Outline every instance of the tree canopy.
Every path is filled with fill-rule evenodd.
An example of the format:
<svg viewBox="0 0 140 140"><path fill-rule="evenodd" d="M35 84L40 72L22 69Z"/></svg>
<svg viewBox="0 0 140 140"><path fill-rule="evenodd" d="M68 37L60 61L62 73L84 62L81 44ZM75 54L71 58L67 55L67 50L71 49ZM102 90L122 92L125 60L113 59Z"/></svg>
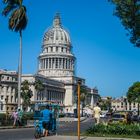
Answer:
<svg viewBox="0 0 140 140"><path fill-rule="evenodd" d="M130 87L129 88L127 94L127 98L129 102L135 102L140 103L140 82L137 82L133 83L134 84Z"/></svg>
<svg viewBox="0 0 140 140"><path fill-rule="evenodd" d="M115 5L114 14L116 16L120 19L122 24L128 32L127 35L131 36L130 37L130 42L135 45L133 46L140 47L140 0L107 0L110 2Z"/></svg>
<svg viewBox="0 0 140 140"><path fill-rule="evenodd" d="M30 100L33 95L31 88L30 90L30 85L28 81L26 80L22 82L21 93L21 97L23 100L23 104L22 102L23 106L24 108L25 106L25 108L29 106L30 106L30 104L31 100Z"/></svg>
<svg viewBox="0 0 140 140"><path fill-rule="evenodd" d="M6 16L10 14L12 14L9 17L9 29L14 30L12 31L20 32L25 29L28 20L27 19L26 12L26 8L23 4L23 0L3 0L3 2L5 5L5 6L2 12L3 15Z"/></svg>
<svg viewBox="0 0 140 140"><path fill-rule="evenodd" d="M37 81L36 79L34 84L36 91L37 89L37 92L43 91L45 87L44 86L41 80L37 79Z"/></svg>

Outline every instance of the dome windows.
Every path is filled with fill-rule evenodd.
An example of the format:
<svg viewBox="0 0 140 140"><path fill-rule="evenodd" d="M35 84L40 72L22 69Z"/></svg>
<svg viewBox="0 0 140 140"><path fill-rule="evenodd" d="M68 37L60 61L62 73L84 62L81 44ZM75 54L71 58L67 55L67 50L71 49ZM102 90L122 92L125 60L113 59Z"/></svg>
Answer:
<svg viewBox="0 0 140 140"><path fill-rule="evenodd" d="M66 30L63 29L61 25L60 17L58 16L57 16L54 18L53 25L45 34L43 39L43 43L44 45L51 44L58 44L56 45L60 44L64 45L68 47L70 47L70 39L69 35Z"/></svg>

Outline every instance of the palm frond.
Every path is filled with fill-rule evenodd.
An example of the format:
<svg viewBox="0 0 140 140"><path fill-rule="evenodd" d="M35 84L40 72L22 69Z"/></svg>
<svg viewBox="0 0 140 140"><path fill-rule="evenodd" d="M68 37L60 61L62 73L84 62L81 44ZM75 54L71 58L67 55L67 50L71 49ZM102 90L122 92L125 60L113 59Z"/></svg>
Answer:
<svg viewBox="0 0 140 140"><path fill-rule="evenodd" d="M28 21L26 13L26 7L23 5L22 4L23 0L3 0L3 3L6 5L2 13L5 17L6 16L11 13L10 17L9 18L9 29L13 30L14 31L19 32L25 29L27 25L27 21Z"/></svg>
<svg viewBox="0 0 140 140"><path fill-rule="evenodd" d="M15 8L17 7L14 5L7 5L2 12L2 15L6 16Z"/></svg>

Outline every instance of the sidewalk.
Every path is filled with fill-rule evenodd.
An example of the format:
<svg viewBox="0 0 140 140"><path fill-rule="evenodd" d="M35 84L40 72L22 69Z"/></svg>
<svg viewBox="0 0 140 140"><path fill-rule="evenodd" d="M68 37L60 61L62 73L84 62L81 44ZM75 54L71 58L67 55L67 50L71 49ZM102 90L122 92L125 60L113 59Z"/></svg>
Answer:
<svg viewBox="0 0 140 140"><path fill-rule="evenodd" d="M11 126L0 126L0 130L3 129L13 129L26 128L31 128L35 126L32 125L25 125L27 126L22 126L18 127L20 126L15 127Z"/></svg>
<svg viewBox="0 0 140 140"><path fill-rule="evenodd" d="M82 136L81 135L80 140L138 140L138 139L124 138L112 138L98 137L90 137ZM47 137L39 139L41 140L78 140L78 137L76 136L49 136Z"/></svg>

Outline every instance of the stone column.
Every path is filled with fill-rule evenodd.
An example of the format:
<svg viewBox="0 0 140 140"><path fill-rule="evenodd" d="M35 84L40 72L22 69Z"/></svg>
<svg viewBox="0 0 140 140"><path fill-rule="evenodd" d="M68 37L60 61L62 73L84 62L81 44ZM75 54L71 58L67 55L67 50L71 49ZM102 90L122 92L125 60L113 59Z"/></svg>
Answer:
<svg viewBox="0 0 140 140"><path fill-rule="evenodd" d="M48 66L47 59L46 57L46 59L46 70Z"/></svg>
<svg viewBox="0 0 140 140"><path fill-rule="evenodd" d="M11 93L11 88L10 85L8 89L9 95L9 101L11 104L11 97L12 91Z"/></svg>
<svg viewBox="0 0 140 140"><path fill-rule="evenodd" d="M60 58L60 69L64 68L63 67L63 58Z"/></svg>
<svg viewBox="0 0 140 140"><path fill-rule="evenodd" d="M43 58L42 60L42 69L44 69Z"/></svg>
<svg viewBox="0 0 140 140"><path fill-rule="evenodd" d="M71 69L71 58L70 60L69 64L70 63L69 65L70 67L70 71Z"/></svg>
<svg viewBox="0 0 140 140"><path fill-rule="evenodd" d="M51 70L52 68L52 58L50 58L51 64L50 62L51 66Z"/></svg>
<svg viewBox="0 0 140 140"><path fill-rule="evenodd" d="M48 69L50 69L50 58L48 58Z"/></svg>
<svg viewBox="0 0 140 140"><path fill-rule="evenodd" d="M58 58L58 69L60 69L60 58Z"/></svg>
<svg viewBox="0 0 140 140"><path fill-rule="evenodd" d="M42 62L42 70L43 68L43 59L41 60Z"/></svg>
<svg viewBox="0 0 140 140"><path fill-rule="evenodd" d="M73 60L71 58L71 70L73 70Z"/></svg>
<svg viewBox="0 0 140 140"><path fill-rule="evenodd" d="M93 93L93 89L91 89L91 103L90 104L93 109L94 104Z"/></svg>
<svg viewBox="0 0 140 140"><path fill-rule="evenodd" d="M66 69L66 58L64 58L64 69Z"/></svg>
<svg viewBox="0 0 140 140"><path fill-rule="evenodd" d="M56 69L56 58L54 58L54 69Z"/></svg>
<svg viewBox="0 0 140 140"><path fill-rule="evenodd" d="M67 58L65 58L66 68L67 69L68 69L67 64Z"/></svg>
<svg viewBox="0 0 140 140"><path fill-rule="evenodd" d="M70 59L68 59L68 69L70 69Z"/></svg>
<svg viewBox="0 0 140 140"><path fill-rule="evenodd" d="M45 59L43 59L43 69L45 69Z"/></svg>
<svg viewBox="0 0 140 140"><path fill-rule="evenodd" d="M64 69L64 58L62 58L62 69Z"/></svg>
<svg viewBox="0 0 140 140"><path fill-rule="evenodd" d="M59 59L57 57L56 59L56 69L58 69L59 65L58 67L58 63Z"/></svg>
<svg viewBox="0 0 140 140"><path fill-rule="evenodd" d="M44 59L45 65L45 70L46 68L46 58Z"/></svg>
<svg viewBox="0 0 140 140"><path fill-rule="evenodd" d="M39 62L38 65L40 71L41 68L41 60L39 58Z"/></svg>

